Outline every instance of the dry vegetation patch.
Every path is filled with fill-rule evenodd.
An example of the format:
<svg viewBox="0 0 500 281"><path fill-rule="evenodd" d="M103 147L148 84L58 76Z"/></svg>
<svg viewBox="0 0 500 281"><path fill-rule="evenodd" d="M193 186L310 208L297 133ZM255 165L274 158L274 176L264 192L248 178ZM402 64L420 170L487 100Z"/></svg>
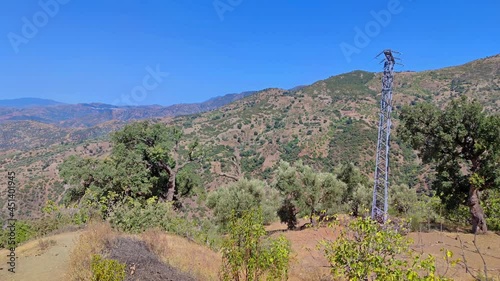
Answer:
<svg viewBox="0 0 500 281"><path fill-rule="evenodd" d="M198 280L218 280L218 273L222 262L222 258L220 254L213 251L207 247L197 244L181 237L169 234L159 230L148 230L141 235L141 237L146 243L149 248L160 257L162 261L176 268L193 276Z"/></svg>
<svg viewBox="0 0 500 281"><path fill-rule="evenodd" d="M101 254L104 249L109 248L116 235L109 224L104 222L92 222L80 236L73 249L70 255L70 262L68 270L68 280L81 281L91 280L92 276L91 266L92 256L95 254Z"/></svg>

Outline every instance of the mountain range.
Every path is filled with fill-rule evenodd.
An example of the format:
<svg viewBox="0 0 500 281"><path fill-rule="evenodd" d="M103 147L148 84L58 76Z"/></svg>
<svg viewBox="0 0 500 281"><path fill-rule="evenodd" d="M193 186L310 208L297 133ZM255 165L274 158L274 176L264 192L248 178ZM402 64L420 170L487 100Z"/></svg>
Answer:
<svg viewBox="0 0 500 281"><path fill-rule="evenodd" d="M237 165L246 176L269 180L273 169L280 160L292 162L300 159L318 170L329 171L339 163L350 162L355 163L367 174L373 173L382 74L358 70L320 80L310 85L298 87L289 90L276 88L215 98L202 105L183 105L154 109L156 107L120 108L99 104L70 105L70 108L81 110L78 114L63 109L69 105L60 105L17 110L25 115L43 118L43 122L28 120L16 120L11 112L9 118L3 117L0 141L0 161L2 172L15 171L20 182L19 198L26 216L34 215L48 199L58 201L67 187L58 176L57 167L65 157L74 154L89 157L106 157L112 149L107 137L109 133L122 127L133 119L155 118L155 122L178 126L184 129L184 143L198 138L202 143L208 159L199 172L207 188L216 188L228 181L216 175L222 173L235 173L238 169L233 160L237 158L241 159ZM464 95L479 100L489 113L500 114L500 55L490 57L476 60L463 65L419 72L396 72L394 79L394 130L398 125L398 116L401 106L426 101L442 106L451 100ZM428 181L427 174L417 160L415 153L404 144L393 129L391 141L391 170L393 184L405 184L415 187L424 187ZM162 116L152 114L150 111L169 113Z"/></svg>
<svg viewBox="0 0 500 281"><path fill-rule="evenodd" d="M229 94L212 98L204 102L187 104L179 104L168 106L153 105L147 106L117 106L100 103L92 103L66 104L46 99L28 98L5 100L0 100L0 124L10 121L35 121L47 124L54 124L64 128L89 128L108 121L128 121L149 118L184 115L197 113L212 110L245 97L256 92L254 91L248 91L237 94Z"/></svg>

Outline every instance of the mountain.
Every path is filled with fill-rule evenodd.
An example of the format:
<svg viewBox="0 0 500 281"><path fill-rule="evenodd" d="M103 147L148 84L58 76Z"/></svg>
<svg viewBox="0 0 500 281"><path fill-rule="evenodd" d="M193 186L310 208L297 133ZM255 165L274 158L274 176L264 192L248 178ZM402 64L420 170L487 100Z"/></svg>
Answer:
<svg viewBox="0 0 500 281"><path fill-rule="evenodd" d="M8 99L0 100L0 107L22 108L37 107L41 107L58 105L62 105L63 103L48 99L32 98L20 98L16 99Z"/></svg>
<svg viewBox="0 0 500 281"><path fill-rule="evenodd" d="M272 88L253 93L213 110L189 115L163 117L155 121L182 127L185 133L184 142L198 139L202 142L208 162L199 171L207 188L216 188L227 182L226 178L216 176L221 173L234 173L237 169L233 162L235 152L241 157L240 167L247 177L269 180L276 163L280 160L292 162L300 159L318 170L329 171L339 163L354 162L367 174L373 173L382 74L363 71L354 71L349 73L333 76L304 87L292 90ZM21 214L27 216L36 215L47 199L58 201L67 187L58 176L57 167L67 156L76 154L88 157L106 157L112 148L106 137L108 133L122 127L127 121L111 120L92 127L75 128L32 121L9 122L2 124L0 156L0 165L4 171L15 171L21 187L16 194L19 198ZM500 113L500 54L458 66L420 72L395 72L394 85L394 128L391 140L391 168L392 184L407 184L416 188L425 186L427 178L413 151L402 143L396 132L399 110L403 105L427 101L443 106L452 99L464 95L479 100L490 113ZM222 103L231 101L234 97L229 95ZM103 108L98 104L85 106ZM214 99L207 106L214 106ZM6 202L0 200L0 206Z"/></svg>
<svg viewBox="0 0 500 281"><path fill-rule="evenodd" d="M153 105L149 106L128 106L120 107L112 105L99 103L63 104L48 100L32 99L26 99L8 100L0 101L7 105L5 107L0 107L0 123L4 123L14 121L34 121L43 123L56 125L64 128L90 128L109 121L121 121L125 122L133 120L171 116L187 115L212 110L253 94L255 90L238 94L230 94L213 98L201 103L179 104L168 106ZM23 104L25 105L32 104L37 104L35 107L19 106Z"/></svg>

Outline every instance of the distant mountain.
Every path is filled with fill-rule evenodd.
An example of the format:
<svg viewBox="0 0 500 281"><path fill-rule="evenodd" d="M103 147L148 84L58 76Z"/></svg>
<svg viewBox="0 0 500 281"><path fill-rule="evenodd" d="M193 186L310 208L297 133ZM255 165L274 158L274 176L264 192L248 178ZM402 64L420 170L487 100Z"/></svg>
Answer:
<svg viewBox="0 0 500 281"><path fill-rule="evenodd" d="M58 119L77 124L82 122L95 123L105 117L98 126L77 128L63 127L59 124L45 124L38 121L9 121L0 125L0 167L15 171L21 187L15 195L20 203L19 216L32 216L39 213L48 200L59 202L66 187L58 174L57 167L68 155L79 155L85 157L105 157L112 151L107 134L124 126L127 122L122 120L158 114L177 114L209 109L228 103L217 109L198 114L164 118L159 121L164 124L182 127L185 134L181 148L194 139L199 139L210 162L200 173L207 189L222 186L227 179L213 175L220 173L235 174L241 173L248 178L271 179L270 173L281 159L292 163L300 159L320 171L331 171L339 163L351 162L357 164L366 174L373 173L376 146L382 73L354 71L321 80L300 89L268 89L254 93L233 94L211 99L203 103L186 105L137 107L116 107L100 104L88 104L48 107L37 116L51 122ZM419 72L397 72L394 79L394 129L399 125L398 116L401 106L426 101L432 102L440 107L460 96L474 98L481 102L489 113L500 113L500 54L458 66ZM391 162L392 184L404 184L417 188L426 188L428 180L426 171L416 159L415 153L401 141L396 129L391 139ZM6 200L0 200L0 209L6 206ZM5 194L4 187L0 184L0 194ZM60 112L47 109L60 108ZM29 111L25 111L26 116L17 118L27 118ZM233 161L240 157L240 163ZM105 122L105 118L114 120ZM62 119L69 116L73 119Z"/></svg>
<svg viewBox="0 0 500 281"><path fill-rule="evenodd" d="M295 87L294 87L288 90L289 91L291 92L298 91L308 86L306 85L300 85Z"/></svg>
<svg viewBox="0 0 500 281"><path fill-rule="evenodd" d="M147 106L116 106L107 104L99 103L64 104L49 100L26 98L27 99L6 100L0 101L0 123L15 121L34 121L43 123L56 125L67 128L89 128L108 121L127 121L151 118L170 117L193 114L213 110L248 96L256 93L254 90L237 94L229 94L213 98L201 103L179 104L168 106L153 105Z"/></svg>
<svg viewBox="0 0 500 281"><path fill-rule="evenodd" d="M17 99L8 99L0 100L0 107L22 108L36 107L41 106L50 106L59 105L63 104L63 103L48 99L32 98L19 98Z"/></svg>

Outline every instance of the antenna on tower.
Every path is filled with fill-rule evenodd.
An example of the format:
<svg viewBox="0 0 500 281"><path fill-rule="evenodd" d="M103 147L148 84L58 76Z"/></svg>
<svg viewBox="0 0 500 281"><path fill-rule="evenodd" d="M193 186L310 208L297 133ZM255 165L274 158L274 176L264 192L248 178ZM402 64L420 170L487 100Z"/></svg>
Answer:
<svg viewBox="0 0 500 281"><path fill-rule="evenodd" d="M393 78L394 74L393 69L399 58L394 57L393 53L397 55L401 53L389 49L385 49L375 57L377 58L384 53L384 57L380 63L384 62L384 68L382 80L382 96L380 104L380 116L378 130L378 135L376 157L375 176L375 180L373 192L373 197L371 217L380 223L384 223L387 221L388 211L389 168L390 135L391 127L392 99Z"/></svg>

